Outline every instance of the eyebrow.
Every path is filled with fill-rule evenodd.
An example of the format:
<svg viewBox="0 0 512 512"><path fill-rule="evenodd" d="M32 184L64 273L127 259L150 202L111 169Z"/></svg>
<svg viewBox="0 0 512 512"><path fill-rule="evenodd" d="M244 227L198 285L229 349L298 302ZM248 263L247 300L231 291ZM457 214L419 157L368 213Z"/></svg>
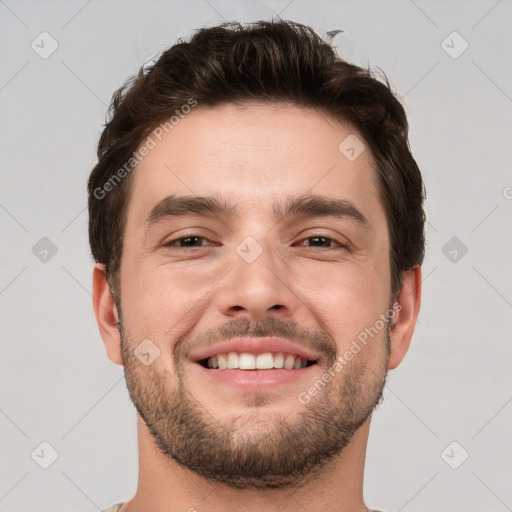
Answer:
<svg viewBox="0 0 512 512"><path fill-rule="evenodd" d="M272 208L273 220L280 221L288 217L314 217L329 216L339 218L347 218L354 221L368 231L372 231L371 225L364 215L357 209L353 203L347 200L330 198L318 195L304 195L300 196L289 196L283 201L274 204ZM155 224L170 217L181 217L196 214L215 216L220 216L230 219L239 218L242 214L241 209L237 206L229 203L223 198L216 196L184 196L170 195L158 202L151 210L146 220L146 231Z"/></svg>

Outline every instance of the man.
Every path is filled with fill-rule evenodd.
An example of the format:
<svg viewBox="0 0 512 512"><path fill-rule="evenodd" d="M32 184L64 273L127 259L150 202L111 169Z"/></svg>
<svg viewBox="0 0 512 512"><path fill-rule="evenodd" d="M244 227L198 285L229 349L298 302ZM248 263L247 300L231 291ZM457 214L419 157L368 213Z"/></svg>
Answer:
<svg viewBox="0 0 512 512"><path fill-rule="evenodd" d="M93 275L94 310L109 359L124 368L129 393L138 413L139 481L134 497L107 510L124 512L225 511L368 511L362 492L365 455L372 412L380 402L388 370L400 364L410 344L420 306L422 260L424 253L424 195L421 174L409 150L405 111L390 89L365 70L343 61L311 28L280 20L246 25L232 23L198 31L189 41L174 45L114 95L110 119L99 141L98 162L89 179L90 244L96 263Z"/></svg>

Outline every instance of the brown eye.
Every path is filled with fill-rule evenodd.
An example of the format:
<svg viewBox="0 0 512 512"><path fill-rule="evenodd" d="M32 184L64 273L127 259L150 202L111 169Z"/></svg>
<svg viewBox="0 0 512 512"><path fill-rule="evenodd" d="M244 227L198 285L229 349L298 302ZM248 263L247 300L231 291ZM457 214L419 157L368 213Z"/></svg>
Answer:
<svg viewBox="0 0 512 512"><path fill-rule="evenodd" d="M314 236L308 237L302 240L302 242L307 241L312 241L312 243L307 246L311 248L330 249L348 249L347 245L331 237L320 235L316 235ZM332 247L333 243L338 245L338 247Z"/></svg>
<svg viewBox="0 0 512 512"><path fill-rule="evenodd" d="M204 245L199 241L209 241L204 237L193 235L188 235L186 236L180 237L169 241L164 244L164 247L167 247L190 248L202 247ZM175 244L178 243L178 245Z"/></svg>

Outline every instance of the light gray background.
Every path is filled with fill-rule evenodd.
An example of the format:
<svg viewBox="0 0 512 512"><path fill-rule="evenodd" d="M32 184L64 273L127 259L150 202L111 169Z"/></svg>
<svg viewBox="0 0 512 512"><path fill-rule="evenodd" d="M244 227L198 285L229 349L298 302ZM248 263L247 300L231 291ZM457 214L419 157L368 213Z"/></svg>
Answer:
<svg viewBox="0 0 512 512"><path fill-rule="evenodd" d="M204 0L145 2L60 1L56 2L0 0L1 67L0 74L1 138L1 172L0 210L2 255L0 269L1 336L0 377L1 511L93 511L134 495L137 476L135 413L128 397L121 368L107 360L93 314L90 292L92 264L87 238L86 179L96 161L95 149L111 94L138 68L181 36L191 35L191 30L228 20L253 21L277 16L309 24L322 34L333 29L345 29L346 36L338 39L338 52L359 65L381 66L405 102L411 125L410 143L426 182L429 227L422 310L411 348L402 365L390 374L384 402L373 418L364 488L368 505L391 511L512 511L512 444L510 434L512 415L511 271L512 135L511 1L421 1L370 2L283 0L243 1ZM58 43L58 49L44 60L30 46L46 30ZM57 247L57 253L41 262L31 248L44 236ZM470 46L456 59L444 50L459 51L464 41L448 36L456 30ZM36 464L51 461L51 452L44 440L59 454L48 470ZM449 467L462 462L465 449L470 457L456 469ZM316 511L314 504L304 504L304 510ZM446 245L455 236L457 246Z"/></svg>

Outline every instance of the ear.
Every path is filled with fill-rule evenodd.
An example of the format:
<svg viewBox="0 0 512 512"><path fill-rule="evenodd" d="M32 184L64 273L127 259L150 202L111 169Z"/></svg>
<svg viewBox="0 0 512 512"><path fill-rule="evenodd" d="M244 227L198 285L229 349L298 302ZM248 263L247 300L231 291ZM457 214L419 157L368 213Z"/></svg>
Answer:
<svg viewBox="0 0 512 512"><path fill-rule="evenodd" d="M117 308L110 292L104 264L96 264L93 271L93 306L99 330L105 346L108 358L116 364L122 365L121 346L121 342L120 335L117 323L119 318Z"/></svg>
<svg viewBox="0 0 512 512"><path fill-rule="evenodd" d="M396 314L394 320L394 325L391 331L391 338L390 355L388 365L389 370L396 368L400 364L409 348L415 327L421 304L421 267L417 265L403 274L403 285L395 301L400 305L395 310L399 310Z"/></svg>

